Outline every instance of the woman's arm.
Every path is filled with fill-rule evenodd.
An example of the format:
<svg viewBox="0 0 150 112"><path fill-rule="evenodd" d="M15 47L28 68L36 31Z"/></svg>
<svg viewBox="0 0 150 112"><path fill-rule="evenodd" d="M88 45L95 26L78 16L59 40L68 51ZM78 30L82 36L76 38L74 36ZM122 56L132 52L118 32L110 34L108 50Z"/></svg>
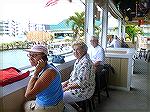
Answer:
<svg viewBox="0 0 150 112"><path fill-rule="evenodd" d="M47 69L42 75L41 77L37 79L36 77L32 77L29 82L27 88L25 95L26 98L35 97L35 95L36 95L43 90L49 86L51 81L55 78L56 74L56 71L53 69Z"/></svg>
<svg viewBox="0 0 150 112"><path fill-rule="evenodd" d="M63 91L66 91L70 89L77 89L81 87L76 83L68 83L66 87L63 88Z"/></svg>

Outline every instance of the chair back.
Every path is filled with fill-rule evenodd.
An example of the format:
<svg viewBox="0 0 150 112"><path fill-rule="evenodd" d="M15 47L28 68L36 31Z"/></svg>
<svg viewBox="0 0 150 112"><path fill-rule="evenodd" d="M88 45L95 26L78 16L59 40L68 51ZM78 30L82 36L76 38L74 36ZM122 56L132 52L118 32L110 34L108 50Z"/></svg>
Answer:
<svg viewBox="0 0 150 112"><path fill-rule="evenodd" d="M96 85L95 89L98 90L102 90L106 88L107 86L107 84L108 80L107 82L108 77L108 73L107 75L108 72L107 69L103 69L100 71L95 73L95 79Z"/></svg>

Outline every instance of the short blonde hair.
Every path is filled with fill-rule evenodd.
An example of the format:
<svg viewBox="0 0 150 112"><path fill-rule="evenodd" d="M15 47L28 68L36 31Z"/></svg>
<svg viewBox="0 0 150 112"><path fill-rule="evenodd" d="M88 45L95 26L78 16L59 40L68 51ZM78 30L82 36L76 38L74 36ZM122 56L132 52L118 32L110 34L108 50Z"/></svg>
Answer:
<svg viewBox="0 0 150 112"><path fill-rule="evenodd" d="M72 48L75 46L77 46L81 47L81 49L87 52L88 48L86 44L82 41L77 41L73 43Z"/></svg>

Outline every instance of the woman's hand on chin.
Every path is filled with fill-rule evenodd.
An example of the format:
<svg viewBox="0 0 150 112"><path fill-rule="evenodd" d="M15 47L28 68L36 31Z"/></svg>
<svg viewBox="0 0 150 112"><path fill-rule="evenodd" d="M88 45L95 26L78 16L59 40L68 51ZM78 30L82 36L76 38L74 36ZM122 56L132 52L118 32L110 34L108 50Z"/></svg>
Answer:
<svg viewBox="0 0 150 112"><path fill-rule="evenodd" d="M40 73L42 71L46 64L46 62L41 59L42 60L39 60L37 65L36 66L35 73Z"/></svg>

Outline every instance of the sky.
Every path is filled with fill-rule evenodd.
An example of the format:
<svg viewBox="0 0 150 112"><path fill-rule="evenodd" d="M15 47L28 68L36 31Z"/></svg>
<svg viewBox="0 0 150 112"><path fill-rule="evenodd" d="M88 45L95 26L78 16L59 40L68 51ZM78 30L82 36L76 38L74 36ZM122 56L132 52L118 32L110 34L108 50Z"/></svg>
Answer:
<svg viewBox="0 0 150 112"><path fill-rule="evenodd" d="M54 6L45 7L45 4L49 1L47 0L0 0L0 11L1 17L0 15L0 20L10 19L14 19L18 21L25 21L29 19L34 23L45 24L57 24L63 20L68 18L69 16L74 15L74 12L79 12L84 11L84 5L79 1L81 0L72 0L72 3L71 3L67 0L59 0L57 4L53 5Z"/></svg>

